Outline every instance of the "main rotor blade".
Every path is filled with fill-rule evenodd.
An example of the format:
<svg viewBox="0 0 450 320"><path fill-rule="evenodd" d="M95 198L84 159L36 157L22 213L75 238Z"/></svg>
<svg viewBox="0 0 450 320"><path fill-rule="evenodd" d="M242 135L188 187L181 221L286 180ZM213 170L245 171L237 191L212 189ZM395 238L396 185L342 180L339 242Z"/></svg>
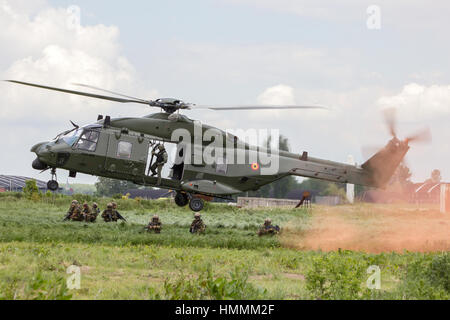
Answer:
<svg viewBox="0 0 450 320"><path fill-rule="evenodd" d="M5 81L18 84L30 86L44 89L56 91L83 96L100 99L106 100L123 103L136 103L149 105L150 102L146 102L142 100L129 99L124 99L113 97L88 93L84 92L69 90L58 88L46 86L30 83L12 80L5 80Z"/></svg>
<svg viewBox="0 0 450 320"><path fill-rule="evenodd" d="M203 106L193 106L192 110L193 109L208 109L217 111L244 110L278 110L299 109L320 109L324 110L328 109L328 108L320 106L303 106L283 105L277 106L273 105L263 106L256 106L258 105L253 106L249 105L250 106L243 106L225 107Z"/></svg>
<svg viewBox="0 0 450 320"><path fill-rule="evenodd" d="M119 96L126 98L137 100L147 103L147 104L151 102L150 101L125 95L123 94L111 91L97 87L89 85L77 83L71 83L74 85L78 86L92 89L96 90L101 91Z"/></svg>

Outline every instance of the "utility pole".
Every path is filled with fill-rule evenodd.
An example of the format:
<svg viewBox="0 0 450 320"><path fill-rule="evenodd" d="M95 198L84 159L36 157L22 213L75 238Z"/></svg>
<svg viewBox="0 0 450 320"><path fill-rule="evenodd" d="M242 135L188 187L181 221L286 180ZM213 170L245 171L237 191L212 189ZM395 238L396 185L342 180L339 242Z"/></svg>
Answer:
<svg viewBox="0 0 450 320"><path fill-rule="evenodd" d="M355 189L355 185L353 184L348 184L347 183L346 188L347 199L350 204L352 204L354 203ZM352 155L349 155L348 158L348 164L353 165L354 167L355 163L354 158Z"/></svg>

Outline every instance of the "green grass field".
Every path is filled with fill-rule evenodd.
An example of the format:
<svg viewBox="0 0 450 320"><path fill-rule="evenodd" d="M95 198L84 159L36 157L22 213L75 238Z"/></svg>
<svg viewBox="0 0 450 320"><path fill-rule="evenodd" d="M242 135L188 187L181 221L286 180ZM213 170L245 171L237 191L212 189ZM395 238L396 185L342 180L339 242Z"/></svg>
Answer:
<svg viewBox="0 0 450 320"><path fill-rule="evenodd" d="M62 221L71 199L65 197L49 198L33 201L11 194L3 194L0 198L0 299L229 299L449 299L450 258L447 251L424 253L405 252L372 254L345 250L326 252L307 250L289 249L289 240L294 234L297 242L311 230L315 217L326 209L314 208L312 212L287 209L240 209L221 204L208 204L202 215L208 229L204 235L191 235L188 231L193 215L187 208L178 208L170 200L150 201L118 200L119 208L127 223L108 224L100 221L94 224ZM258 227L267 216L286 230L281 236L259 238L256 234ZM69 290L66 286L67 268L72 265L80 266L81 274L81 289ZM371 264L381 268L381 290L368 290L366 284L369 275L366 271ZM161 235L144 232L144 227L154 213L159 214L164 225ZM359 207L363 218L372 207L365 205ZM97 199L102 207L109 199Z"/></svg>

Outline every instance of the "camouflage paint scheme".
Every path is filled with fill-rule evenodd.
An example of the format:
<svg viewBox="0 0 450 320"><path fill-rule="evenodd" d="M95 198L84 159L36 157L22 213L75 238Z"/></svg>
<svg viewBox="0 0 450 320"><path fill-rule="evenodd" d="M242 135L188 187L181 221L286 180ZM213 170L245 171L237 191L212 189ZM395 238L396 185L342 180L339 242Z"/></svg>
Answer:
<svg viewBox="0 0 450 320"><path fill-rule="evenodd" d="M157 178L146 175L146 166L149 154L149 143L155 140L166 143L176 143L179 147L183 144L172 140L173 131L180 128L186 129L193 138L195 121L179 114L158 113L140 118L123 118L111 119L110 123L101 120L94 124L78 129L84 132L91 130L100 133L94 150L79 150L77 140L70 144L60 138L53 141L37 144L30 150L37 155L39 160L50 167L68 170L74 174L78 172L98 176L131 181L137 184L156 187ZM269 175L262 175L261 170L264 166L259 163L227 164L225 170L217 170L216 164L208 165L203 163L199 165L189 164L184 165L181 179L162 179L162 184L157 187L194 194L223 197L251 190L256 190L265 185L289 175L306 177L338 182L378 187L384 187L409 149L408 143L394 138L383 149L361 166L356 166L313 158L306 153L302 155L283 151L279 151L279 169L277 173ZM223 137L224 144L231 143L237 152L244 152L247 158L251 152L266 152L263 148L255 147L241 142L235 137L219 129L206 125L202 125L203 132L212 128ZM131 156L125 158L118 156L118 142L129 142L132 146ZM210 144L210 141L201 141L204 146Z"/></svg>

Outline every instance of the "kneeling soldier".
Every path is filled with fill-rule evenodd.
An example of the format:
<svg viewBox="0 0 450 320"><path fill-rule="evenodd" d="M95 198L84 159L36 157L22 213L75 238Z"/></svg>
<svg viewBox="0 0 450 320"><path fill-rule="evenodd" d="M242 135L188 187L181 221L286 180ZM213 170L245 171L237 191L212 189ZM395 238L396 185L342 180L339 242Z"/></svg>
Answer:
<svg viewBox="0 0 450 320"><path fill-rule="evenodd" d="M94 208L91 210L86 202L83 206L83 212L84 218L86 222L95 222L98 214L96 210Z"/></svg>
<svg viewBox="0 0 450 320"><path fill-rule="evenodd" d="M71 203L71 204L68 211L65 216L64 221L69 220L70 220L73 213L75 209L78 205L78 201L77 200L73 200Z"/></svg>
<svg viewBox="0 0 450 320"><path fill-rule="evenodd" d="M97 203L93 203L92 208L93 214L94 212L97 218L98 214L100 214L100 208L99 210L98 205Z"/></svg>
<svg viewBox="0 0 450 320"><path fill-rule="evenodd" d="M149 223L147 227L145 229L149 232L153 231L156 233L160 233L161 231L161 223L160 219L158 215L154 215L152 219Z"/></svg>
<svg viewBox="0 0 450 320"><path fill-rule="evenodd" d="M109 222L113 221L113 207L112 203L108 203L107 205L107 209L103 211L102 215L101 215L105 222Z"/></svg>
<svg viewBox="0 0 450 320"><path fill-rule="evenodd" d="M88 221L87 217L90 216L91 212L91 210L87 202L86 201L83 205L82 212L83 220L87 222L88 222Z"/></svg>
<svg viewBox="0 0 450 320"><path fill-rule="evenodd" d="M117 222L119 219L124 221L126 222L125 218L118 212L117 208L117 204L116 202L112 202L112 207L113 211L112 220L115 222Z"/></svg>
<svg viewBox="0 0 450 320"><path fill-rule="evenodd" d="M271 219L267 218L265 221L263 227L262 225L258 233L259 236L270 234L273 235L277 234L281 231L280 230L279 226L273 226L272 223Z"/></svg>
<svg viewBox="0 0 450 320"><path fill-rule="evenodd" d="M201 218L201 214L200 213L196 213L194 217L195 217L193 222L192 223L190 228L190 232L194 234L195 233L202 233L205 231L206 227L206 226L202 220Z"/></svg>
<svg viewBox="0 0 450 320"><path fill-rule="evenodd" d="M84 220L84 216L83 215L82 210L78 204L76 204L70 217L71 220L74 221L82 221Z"/></svg>

